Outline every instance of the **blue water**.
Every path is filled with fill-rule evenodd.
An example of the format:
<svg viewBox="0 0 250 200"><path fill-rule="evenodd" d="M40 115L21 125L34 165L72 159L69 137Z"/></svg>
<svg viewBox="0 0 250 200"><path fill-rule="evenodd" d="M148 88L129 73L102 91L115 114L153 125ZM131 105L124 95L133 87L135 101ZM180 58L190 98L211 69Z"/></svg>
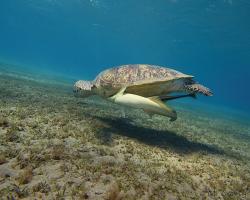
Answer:
<svg viewBox="0 0 250 200"><path fill-rule="evenodd" d="M199 98L202 102L244 111L246 113L250 112L250 94L249 90L250 72L250 2L246 0L157 0L125 0L28 0L24 1L16 0L0 0L0 61L19 64L19 66L31 66L36 71L41 69L51 71L73 77L77 79L93 79L97 73L108 67L124 64L143 63L170 66L175 69L196 76L196 80L212 89L215 95L211 98Z"/></svg>

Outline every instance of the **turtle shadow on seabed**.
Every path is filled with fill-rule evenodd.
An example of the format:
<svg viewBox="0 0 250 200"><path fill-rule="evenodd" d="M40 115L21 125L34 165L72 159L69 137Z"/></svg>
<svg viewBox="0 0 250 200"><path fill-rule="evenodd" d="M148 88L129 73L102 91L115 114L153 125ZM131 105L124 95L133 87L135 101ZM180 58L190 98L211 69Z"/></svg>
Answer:
<svg viewBox="0 0 250 200"><path fill-rule="evenodd" d="M103 122L108 126L103 127L98 133L98 137L105 143L112 141L112 134L119 135L131 138L148 145L168 150L181 154L188 154L194 152L202 152L210 154L216 154L225 155L224 151L216 147L210 145L192 141L189 140L185 137L177 134L177 133L165 130L157 130L150 128L139 126L134 124L127 120L117 118L97 117L97 119Z"/></svg>
<svg viewBox="0 0 250 200"><path fill-rule="evenodd" d="M225 157L237 160L244 160L243 156L237 153L228 150L224 150L216 146L211 145L193 141L189 140L185 137L177 134L176 132L165 130L157 130L152 128L139 126L134 123L133 124L133 120L121 118L115 118L95 116L96 119L104 123L106 125L98 131L97 136L101 141L102 139L103 144L110 144L112 141L112 135L118 135L127 137L133 139L150 146L157 147L174 152L180 154L189 154L199 152L205 155L208 154L225 156Z"/></svg>

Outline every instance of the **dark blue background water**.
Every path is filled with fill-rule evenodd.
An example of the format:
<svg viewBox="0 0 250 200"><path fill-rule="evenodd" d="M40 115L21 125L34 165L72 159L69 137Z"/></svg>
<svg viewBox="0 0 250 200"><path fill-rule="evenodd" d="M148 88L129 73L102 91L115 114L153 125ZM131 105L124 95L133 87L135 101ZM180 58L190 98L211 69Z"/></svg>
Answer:
<svg viewBox="0 0 250 200"><path fill-rule="evenodd" d="M228 106L234 108L239 108L246 111L250 111L250 17L250 2L245 0L125 0L27 0L0 0L0 60L28 65L38 69L45 68L77 78L86 78L93 79L97 73L107 67L131 63L143 63L170 66L182 72L195 75L196 79L214 90L215 96L203 100L211 103Z"/></svg>

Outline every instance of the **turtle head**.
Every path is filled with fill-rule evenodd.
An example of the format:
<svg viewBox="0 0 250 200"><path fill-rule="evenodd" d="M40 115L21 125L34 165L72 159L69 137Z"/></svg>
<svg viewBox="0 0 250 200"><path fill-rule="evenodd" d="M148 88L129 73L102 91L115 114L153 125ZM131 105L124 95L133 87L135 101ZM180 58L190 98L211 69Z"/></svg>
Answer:
<svg viewBox="0 0 250 200"><path fill-rule="evenodd" d="M92 90L96 87L95 86L92 81L88 81L81 80L77 81L74 85L73 92L74 90L74 95L77 97L87 97L93 95L94 95L94 91Z"/></svg>

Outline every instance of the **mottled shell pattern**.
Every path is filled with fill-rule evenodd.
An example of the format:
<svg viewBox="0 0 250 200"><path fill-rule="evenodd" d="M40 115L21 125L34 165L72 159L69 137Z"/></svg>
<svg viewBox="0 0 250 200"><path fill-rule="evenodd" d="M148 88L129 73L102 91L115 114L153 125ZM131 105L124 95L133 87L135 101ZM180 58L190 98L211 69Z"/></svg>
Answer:
<svg viewBox="0 0 250 200"><path fill-rule="evenodd" d="M109 96L114 94L120 90L121 88L126 86L127 88L126 92L146 96L153 96L154 94L159 95L159 93L164 93L173 91L178 90L178 87L183 87L183 81L176 81L185 79L189 80L193 78L193 76L187 75L172 69L154 65L136 64L133 65L125 65L108 69L100 73L93 82L98 89L102 96Z"/></svg>

